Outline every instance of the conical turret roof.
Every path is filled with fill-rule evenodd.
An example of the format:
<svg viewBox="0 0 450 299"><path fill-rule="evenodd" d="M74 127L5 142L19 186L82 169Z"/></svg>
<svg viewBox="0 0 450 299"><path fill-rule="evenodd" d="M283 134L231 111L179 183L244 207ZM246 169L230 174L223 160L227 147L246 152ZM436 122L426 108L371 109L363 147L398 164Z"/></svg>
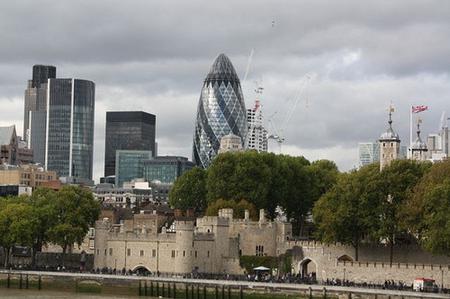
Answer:
<svg viewBox="0 0 450 299"><path fill-rule="evenodd" d="M411 149L414 150L418 150L427 151L427 147L426 143L422 141L420 134L420 123L418 123L417 126L417 132L416 130L417 136L415 142L412 144Z"/></svg>
<svg viewBox="0 0 450 299"><path fill-rule="evenodd" d="M215 60L205 80L206 81L232 81L239 82L239 79L233 66L230 60L226 55L222 53Z"/></svg>
<svg viewBox="0 0 450 299"><path fill-rule="evenodd" d="M400 141L399 136L393 129L392 126L392 111L389 111L389 115L388 126L387 131L380 135L380 141Z"/></svg>

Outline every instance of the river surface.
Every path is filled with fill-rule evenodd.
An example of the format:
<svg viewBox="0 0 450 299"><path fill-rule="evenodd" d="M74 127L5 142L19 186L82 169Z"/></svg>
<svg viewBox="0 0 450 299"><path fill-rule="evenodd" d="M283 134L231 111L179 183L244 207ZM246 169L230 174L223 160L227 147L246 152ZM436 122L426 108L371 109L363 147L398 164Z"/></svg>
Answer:
<svg viewBox="0 0 450 299"><path fill-rule="evenodd" d="M139 298L136 296L116 296L108 294L103 295L91 294L85 294L65 292L49 291L23 290L19 290L0 288L0 298L3 299L65 299L103 299L110 298L117 299L121 298L128 299L135 298L133 299ZM150 298L149 296L145 298ZM151 298L156 298L155 296Z"/></svg>

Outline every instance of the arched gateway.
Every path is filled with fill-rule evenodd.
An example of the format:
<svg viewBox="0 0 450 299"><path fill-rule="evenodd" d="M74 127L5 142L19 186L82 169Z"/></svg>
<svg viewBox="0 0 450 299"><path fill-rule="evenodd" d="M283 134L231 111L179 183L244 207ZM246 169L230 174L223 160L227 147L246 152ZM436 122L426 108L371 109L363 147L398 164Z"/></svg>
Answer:
<svg viewBox="0 0 450 299"><path fill-rule="evenodd" d="M300 274L302 278L308 278L316 280L317 268L317 263L311 259L309 258L304 258L303 260L299 262L299 274Z"/></svg>

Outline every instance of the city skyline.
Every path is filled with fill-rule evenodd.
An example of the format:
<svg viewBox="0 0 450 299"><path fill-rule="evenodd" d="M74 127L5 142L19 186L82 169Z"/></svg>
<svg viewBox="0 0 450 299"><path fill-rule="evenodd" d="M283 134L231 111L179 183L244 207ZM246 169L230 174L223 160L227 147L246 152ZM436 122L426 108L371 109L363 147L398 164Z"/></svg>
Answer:
<svg viewBox="0 0 450 299"><path fill-rule="evenodd" d="M105 111L110 110L143 110L158 116L157 138L160 154L190 156L192 145L192 130L203 76L214 57L223 52L229 56L243 81L250 52L255 49L246 82L241 82L247 107L254 101L255 80L261 81L265 91L261 99L266 119L275 113L274 122L280 123L290 106L289 101L298 91L301 77L312 71L318 75L308 86L307 99L302 97L286 132L283 153L305 156L309 159L326 158L336 161L342 171L357 166L357 143L376 139L385 128L385 110L391 100L396 107L396 129L404 145L409 144L409 110L411 105L428 105L431 109L420 116L425 119L421 137L437 132L441 112L448 109L450 90L448 44L444 42L448 36L450 3L446 1L398 1L394 3L363 3L347 0L345 6L322 1L296 3L286 2L274 4L264 1L263 10L255 11L256 2L232 2L230 6L219 10L200 1L178 5L177 9L162 1L151 6L139 0L132 5L117 3L103 13L105 2L98 2L83 10L72 3L38 6L30 14L22 8L25 3L2 3L0 23L5 30L0 30L5 42L0 54L0 126L15 125L20 136L22 126L25 82L30 78L30 67L35 64L50 64L58 67L58 77L80 77L95 81L97 88L96 96L94 178L100 177L104 168ZM47 25L35 28L33 35L27 31L27 27L40 22L43 15ZM277 145L270 141L269 150L278 152ZM57 16L70 11L71 16L63 20ZM148 19L149 11L156 15ZM15 26L19 19L22 26ZM65 36L77 36L73 40ZM87 17L89 26L84 25Z"/></svg>

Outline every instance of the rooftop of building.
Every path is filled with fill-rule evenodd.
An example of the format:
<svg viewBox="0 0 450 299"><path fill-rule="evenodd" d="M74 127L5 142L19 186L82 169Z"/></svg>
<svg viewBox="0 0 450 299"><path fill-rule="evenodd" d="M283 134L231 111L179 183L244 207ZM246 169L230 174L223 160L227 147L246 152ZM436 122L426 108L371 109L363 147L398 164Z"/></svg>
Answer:
<svg viewBox="0 0 450 299"><path fill-rule="evenodd" d="M226 55L222 53L217 57L212 65L208 74L204 82L219 81L233 81L239 83L239 79L233 65L230 60Z"/></svg>
<svg viewBox="0 0 450 299"><path fill-rule="evenodd" d="M142 122L151 124L155 124L156 116L153 114L142 111L107 111L106 114L106 121L109 122L127 122L131 123Z"/></svg>
<svg viewBox="0 0 450 299"><path fill-rule="evenodd" d="M380 135L380 141L396 141L400 142L400 139L398 134L393 130L392 125L392 108L390 108L389 115L388 123L388 127L386 131Z"/></svg>
<svg viewBox="0 0 450 299"><path fill-rule="evenodd" d="M12 139L15 133L15 125L10 125L12 126L8 126L0 127L0 145L8 145L11 143L11 139Z"/></svg>

